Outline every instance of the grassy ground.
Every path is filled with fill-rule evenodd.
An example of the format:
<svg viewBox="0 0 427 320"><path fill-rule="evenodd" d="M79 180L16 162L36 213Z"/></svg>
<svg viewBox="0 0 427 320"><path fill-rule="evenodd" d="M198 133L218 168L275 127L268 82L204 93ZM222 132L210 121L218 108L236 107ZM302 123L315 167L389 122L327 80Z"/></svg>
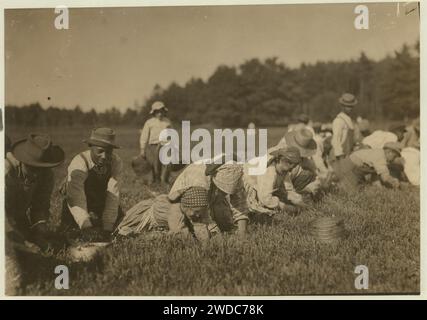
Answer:
<svg viewBox="0 0 427 320"><path fill-rule="evenodd" d="M419 291L420 242L419 211L419 189L410 187L397 191L369 187L356 194L347 194L337 191L329 193L311 209L296 217L283 216L274 220L272 225L251 224L249 237L243 241L232 235L214 237L209 243L199 244L157 233L144 235L118 243L107 249L103 255L91 264L71 263L58 257L26 257L26 287L23 294L30 295L279 295L302 294L335 294L414 293ZM126 210L142 199L150 197L148 190L163 191L157 187L146 185L142 179L135 176L130 166L130 158L138 153L138 132L134 129L119 129L118 142L122 147L118 152L125 164L122 180L122 206ZM65 129L44 130L52 134L55 142L63 146L67 155L66 163L55 170L57 185L53 196L51 226L55 228L59 223L61 200L57 190L64 177L66 168L71 158L85 147L80 141L87 136L89 130ZM308 223L317 216L335 216L343 218L349 236L337 243L327 244L317 243L308 233ZM70 272L70 290L55 290L54 285L54 267L59 264L68 265ZM366 265L369 269L369 290L358 290L354 288L355 272L356 265ZM281 129L273 128L269 132L269 145L276 143L282 134ZM26 135L29 128L8 131L13 141Z"/></svg>

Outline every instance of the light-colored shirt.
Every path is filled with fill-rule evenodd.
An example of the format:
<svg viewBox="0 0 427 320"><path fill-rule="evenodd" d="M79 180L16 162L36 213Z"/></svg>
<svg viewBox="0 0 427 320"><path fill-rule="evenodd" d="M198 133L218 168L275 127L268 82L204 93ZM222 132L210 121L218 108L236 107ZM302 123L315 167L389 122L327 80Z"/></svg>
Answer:
<svg viewBox="0 0 427 320"><path fill-rule="evenodd" d="M332 126L333 134L331 143L336 157L350 154L352 150L354 144L355 138L355 127L352 120L348 115L341 111L334 120Z"/></svg>
<svg viewBox="0 0 427 320"><path fill-rule="evenodd" d="M394 133L386 131L378 130L376 130L370 135L366 137L362 140L362 144L366 145L372 148L373 149L382 149L385 143L390 142L397 142L398 138L397 137Z"/></svg>
<svg viewBox="0 0 427 320"><path fill-rule="evenodd" d="M263 175L249 175L249 168L255 164L245 163L243 173L243 180L245 188L246 189L250 187L256 190L258 200L261 205L269 209L276 209L279 205L280 199L272 194L282 188L287 195L289 201L295 204L300 204L303 200L301 196L296 192L292 182L292 178L299 173L298 168L294 168L292 172L290 172L285 175L279 175L273 165L268 166ZM260 158L252 159L253 163L258 163L262 162ZM267 162L271 160L272 156L268 154ZM269 153L274 150L278 146L269 149Z"/></svg>
<svg viewBox="0 0 427 320"><path fill-rule="evenodd" d="M67 192L67 203L71 213L79 227L82 229L92 226L90 219L84 185L89 171L93 168L95 164L92 159L90 153L90 149L82 153L87 161L87 164L80 154L74 157L68 168L67 175L67 184L66 188ZM104 211L102 215L103 226L105 230L112 230L118 214L119 200L119 187L118 182L122 168L122 162L118 155L113 153L113 156L111 166L111 176L108 182Z"/></svg>
<svg viewBox="0 0 427 320"><path fill-rule="evenodd" d="M351 161L357 166L361 167L365 165L370 166L368 167L373 168L378 175L389 175L389 170L388 168L384 150L382 149L362 149L355 151L349 156Z"/></svg>
<svg viewBox="0 0 427 320"><path fill-rule="evenodd" d="M404 172L410 183L414 185L419 186L420 184L420 152L418 149L411 147L407 147L409 148L405 148L401 151L401 155L404 160Z"/></svg>
<svg viewBox="0 0 427 320"><path fill-rule="evenodd" d="M318 134L314 135L314 137L317 147L316 152L312 157L312 159L317 169L317 171L320 175L324 175L329 171L327 167L323 158L324 148L324 142L325 138Z"/></svg>
<svg viewBox="0 0 427 320"><path fill-rule="evenodd" d="M246 183L247 183L257 191L257 196L260 203L267 208L272 209L277 209L280 203L280 199L272 194L281 188L285 188L285 175L279 175L276 170L274 165L267 166L265 173L261 175L248 175L248 167L246 163L244 166L244 178ZM292 185L291 181L288 182ZM289 176L287 179L289 180Z"/></svg>
<svg viewBox="0 0 427 320"><path fill-rule="evenodd" d="M144 152L147 144L156 144L160 143L160 133L165 129L171 127L171 123L168 118L164 118L161 120L155 117L152 117L146 121L143 128L141 132L140 141L140 145L141 153Z"/></svg>

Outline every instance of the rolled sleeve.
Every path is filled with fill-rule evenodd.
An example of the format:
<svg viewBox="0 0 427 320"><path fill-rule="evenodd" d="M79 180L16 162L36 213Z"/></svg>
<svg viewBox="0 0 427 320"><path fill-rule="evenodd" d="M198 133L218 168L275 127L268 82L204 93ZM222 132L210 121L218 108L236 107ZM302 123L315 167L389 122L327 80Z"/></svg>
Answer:
<svg viewBox="0 0 427 320"><path fill-rule="evenodd" d="M246 194L243 188L241 190L236 193L232 195L228 195L226 198L230 206L231 211L233 216L233 220L235 224L238 220L249 220L248 215L249 210L248 207L246 199Z"/></svg>
<svg viewBox="0 0 427 320"><path fill-rule="evenodd" d="M84 189L84 185L88 174L86 165L83 159L76 157L72 161L68 169L68 175L66 187L66 200L72 216L81 229L91 226L90 216L87 210L87 201Z"/></svg>
<svg viewBox="0 0 427 320"><path fill-rule="evenodd" d="M113 163L112 175L108 182L107 189L106 199L104 211L102 216L103 222L103 226L105 230L112 231L118 216L118 211L120 199L119 184L119 178L121 173L122 167L122 161L117 155Z"/></svg>

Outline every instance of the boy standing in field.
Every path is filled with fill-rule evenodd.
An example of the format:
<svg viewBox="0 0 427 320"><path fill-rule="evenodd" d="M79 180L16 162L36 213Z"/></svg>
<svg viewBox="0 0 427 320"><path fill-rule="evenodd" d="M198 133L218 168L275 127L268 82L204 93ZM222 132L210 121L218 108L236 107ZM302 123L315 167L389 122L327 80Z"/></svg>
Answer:
<svg viewBox="0 0 427 320"><path fill-rule="evenodd" d="M118 182L122 167L122 160L112 151L118 147L115 143L115 132L109 128L98 128L93 130L89 139L83 141L88 144L89 149L75 156L68 167L68 172L66 181L63 186L62 192L65 196L62 213L62 224L64 231L77 230L84 230L84 234L105 235L112 232L117 223L120 218L119 195L119 189Z"/></svg>
<svg viewBox="0 0 427 320"><path fill-rule="evenodd" d="M149 162L152 168L153 182L158 182L167 183L169 176L169 166L164 165L160 162L159 155L160 148L162 144L160 140L160 133L165 129L171 127L171 121L165 116L168 110L162 101L155 101L151 107L150 113L154 116L146 121L142 130L140 138L140 155Z"/></svg>

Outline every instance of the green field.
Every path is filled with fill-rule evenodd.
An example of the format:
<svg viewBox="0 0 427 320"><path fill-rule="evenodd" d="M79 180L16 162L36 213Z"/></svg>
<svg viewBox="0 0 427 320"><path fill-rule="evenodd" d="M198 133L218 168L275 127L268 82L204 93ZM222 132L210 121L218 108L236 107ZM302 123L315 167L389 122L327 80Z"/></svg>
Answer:
<svg viewBox="0 0 427 320"><path fill-rule="evenodd" d="M396 293L419 293L420 239L420 199L419 188L407 186L397 191L370 186L356 194L347 194L336 191L329 193L311 209L303 212L297 217L283 216L275 218L272 225L251 224L248 237L242 241L234 235L215 236L209 243L201 244L160 233L147 234L116 243L92 264L77 263L73 264L54 256L41 257L33 256L25 259L26 287L22 294L31 295L238 295L352 294ZM163 191L158 188L147 186L141 178L135 176L130 166L130 158L138 153L139 132L135 129L119 129L117 139L122 148L117 151L124 161L124 171L122 177L122 206L126 210L141 200L150 197L148 190ZM58 191L59 183L65 175L66 167L73 156L85 148L81 140L89 134L89 129L73 129L66 128L47 130L56 142L63 146L67 156L65 164L55 170L58 183L53 196L51 210L53 214L50 223L53 229L59 224L61 201ZM349 236L337 243L325 244L316 242L308 233L308 223L317 216L333 216L343 218ZM70 290L57 290L54 286L54 267L59 264L68 265L70 272ZM369 290L356 290L353 284L357 275L353 272L358 264L369 267ZM276 143L283 133L281 129L273 128L269 130L269 145ZM13 141L26 135L29 129L10 129L9 134Z"/></svg>

